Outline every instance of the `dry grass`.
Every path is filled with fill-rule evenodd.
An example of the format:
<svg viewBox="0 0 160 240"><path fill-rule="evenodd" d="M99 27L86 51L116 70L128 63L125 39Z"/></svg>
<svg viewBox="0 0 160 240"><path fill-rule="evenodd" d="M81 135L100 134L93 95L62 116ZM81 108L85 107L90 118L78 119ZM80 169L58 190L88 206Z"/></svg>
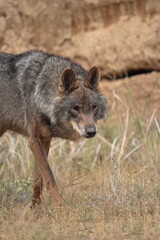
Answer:
<svg viewBox="0 0 160 240"><path fill-rule="evenodd" d="M31 239L35 240L64 239L100 239L104 240L111 239L160 239L160 175L160 123L156 116L156 110L153 109L151 116L146 118L142 112L138 112L135 106L135 102L130 94L124 102L114 91L114 100L110 108L110 115L108 121L100 126L98 137L90 140L83 140L78 143L70 143L66 141L53 140L49 158L50 163L60 186L63 200L60 206L51 203L47 193L44 190L42 205L32 210L29 209L32 192L32 177L33 157L24 138L15 136L8 133L3 136L0 141L0 163L1 167L0 174L0 186L1 190L0 195L0 239L25 240ZM121 114L122 107L125 114Z"/></svg>

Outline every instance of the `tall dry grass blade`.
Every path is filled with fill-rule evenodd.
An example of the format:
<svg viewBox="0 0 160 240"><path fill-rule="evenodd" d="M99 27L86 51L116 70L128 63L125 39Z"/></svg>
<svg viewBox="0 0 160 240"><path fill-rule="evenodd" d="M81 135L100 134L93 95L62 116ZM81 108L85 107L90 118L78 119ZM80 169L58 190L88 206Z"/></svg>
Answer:
<svg viewBox="0 0 160 240"><path fill-rule="evenodd" d="M136 147L131 151L127 154L126 155L123 159L123 161L130 157L133 153L134 153L143 145L145 144L142 144ZM128 167L132 160L131 158L127 163L125 167L122 172L120 177L122 177L126 171Z"/></svg>
<svg viewBox="0 0 160 240"><path fill-rule="evenodd" d="M110 143L107 139L102 136L98 134L97 133L97 137L105 143L110 147L112 147L112 143Z"/></svg>
<svg viewBox="0 0 160 240"><path fill-rule="evenodd" d="M118 151L119 150L115 147L117 142L119 138L119 136L118 136L114 139L111 149L110 157L111 155L111 159L112 161L114 157L114 153ZM115 148L116 148L116 149L115 150Z"/></svg>
<svg viewBox="0 0 160 240"><path fill-rule="evenodd" d="M148 133L150 128L155 117L155 115L157 111L157 109L154 109L150 118L149 121L146 131L146 136Z"/></svg>
<svg viewBox="0 0 160 240"><path fill-rule="evenodd" d="M135 152L143 145L145 144L142 144L138 146L133 149L128 153L127 153L123 159L124 160L126 160L128 158Z"/></svg>
<svg viewBox="0 0 160 240"><path fill-rule="evenodd" d="M124 105L125 105L124 101L120 98L121 97L117 95L115 91L116 90L113 90L113 94L114 98L118 100L118 101Z"/></svg>
<svg viewBox="0 0 160 240"><path fill-rule="evenodd" d="M160 125L157 119L157 118L154 119L155 123L155 124L157 128L159 136L160 136Z"/></svg>
<svg viewBox="0 0 160 240"><path fill-rule="evenodd" d="M95 156L91 166L91 169L92 171L95 165L100 151L101 147L101 145L103 144L99 143L97 148Z"/></svg>
<svg viewBox="0 0 160 240"><path fill-rule="evenodd" d="M129 120L129 108L127 107L126 119L125 124L124 132L122 140L122 144L121 145L119 154L117 160L118 166L120 163L120 161L123 155L126 141L127 137L128 128Z"/></svg>

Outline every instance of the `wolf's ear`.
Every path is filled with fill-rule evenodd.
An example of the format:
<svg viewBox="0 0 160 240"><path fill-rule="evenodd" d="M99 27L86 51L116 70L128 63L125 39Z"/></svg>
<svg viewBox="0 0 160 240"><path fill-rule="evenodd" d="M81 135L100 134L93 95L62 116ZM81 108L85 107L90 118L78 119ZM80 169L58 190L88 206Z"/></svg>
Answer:
<svg viewBox="0 0 160 240"><path fill-rule="evenodd" d="M99 69L95 66L91 68L87 75L87 76L84 81L84 86L91 89L92 90L98 90L98 87L100 78L100 74Z"/></svg>
<svg viewBox="0 0 160 240"><path fill-rule="evenodd" d="M72 69L67 68L67 69L64 70L61 76L59 87L59 92L61 93L65 92L69 93L76 89L78 87L76 79L76 76Z"/></svg>

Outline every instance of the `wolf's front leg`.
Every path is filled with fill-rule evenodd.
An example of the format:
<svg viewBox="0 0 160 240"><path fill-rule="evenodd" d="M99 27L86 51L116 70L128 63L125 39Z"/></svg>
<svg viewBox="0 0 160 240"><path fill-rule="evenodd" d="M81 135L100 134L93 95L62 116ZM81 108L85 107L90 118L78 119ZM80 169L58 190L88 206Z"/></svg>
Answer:
<svg viewBox="0 0 160 240"><path fill-rule="evenodd" d="M39 205L41 202L41 197L40 197L42 193L43 184L43 180L38 167L35 161L34 163L33 178L34 183L33 184L33 191L32 204L33 208L35 205Z"/></svg>
<svg viewBox="0 0 160 240"><path fill-rule="evenodd" d="M36 134L35 134L31 136L29 141L30 145L30 147L34 155L36 163L38 167L40 173L39 177L35 183L34 193L35 193L36 198L37 198L39 194L39 199L41 194L40 187L42 190L42 180L43 180L46 185L47 189L49 192L53 200L56 201L60 200L60 196L59 191L57 186L53 175L47 160L47 156L49 151L49 145L50 143L45 142L44 144L43 140Z"/></svg>
<svg viewBox="0 0 160 240"><path fill-rule="evenodd" d="M36 204L40 204L41 200L40 195L41 197L43 185L43 180L38 167L36 163L36 160L34 164L33 179L34 177L33 192L34 190L32 199L33 207ZM50 145L51 140L46 140L48 141L43 141L44 148L46 153L47 158L48 156Z"/></svg>

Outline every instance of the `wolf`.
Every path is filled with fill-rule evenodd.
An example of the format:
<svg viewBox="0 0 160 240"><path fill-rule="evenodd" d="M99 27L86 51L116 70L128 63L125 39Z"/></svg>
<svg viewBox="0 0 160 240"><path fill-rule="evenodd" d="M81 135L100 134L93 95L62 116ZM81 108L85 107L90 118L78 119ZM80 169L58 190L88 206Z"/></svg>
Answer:
<svg viewBox="0 0 160 240"><path fill-rule="evenodd" d="M35 165L34 172L35 180L33 186L33 204L39 204L41 200L42 187L44 182L53 201L58 201L61 197L53 174L47 160L52 137L59 138L75 141L81 137L88 138L95 137L97 130L96 124L99 119L104 119L106 115L107 103L105 97L101 94L99 89L100 73L97 67L92 67L88 72L82 68L79 64L73 62L68 58L58 56L41 51L30 51L20 54L0 53L0 137L8 130L22 134L28 138L30 148L34 155L35 159Z"/></svg>

